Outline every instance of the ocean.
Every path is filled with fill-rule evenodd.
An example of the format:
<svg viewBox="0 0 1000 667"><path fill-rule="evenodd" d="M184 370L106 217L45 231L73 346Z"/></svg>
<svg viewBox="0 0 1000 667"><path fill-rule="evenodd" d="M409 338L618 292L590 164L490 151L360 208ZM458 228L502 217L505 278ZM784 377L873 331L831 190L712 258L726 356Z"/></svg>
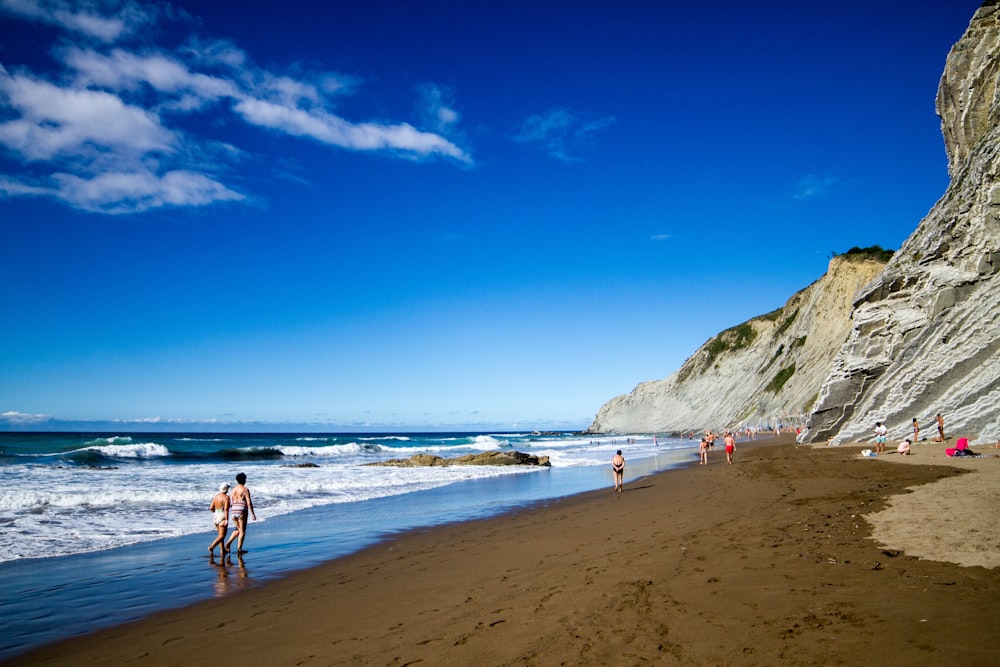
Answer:
<svg viewBox="0 0 1000 667"><path fill-rule="evenodd" d="M611 485L610 458L620 448L628 462L624 481L696 460L696 442L654 435L599 437L562 433L225 434L203 433L0 433L0 660L42 644L238 590L361 549L399 531L472 519ZM208 507L221 482L234 484L236 473L245 472L259 521L249 523L246 557L209 560L206 548L215 535ZM494 450L514 450L550 458L551 468L527 466L373 467L364 464L423 453L449 457Z"/></svg>

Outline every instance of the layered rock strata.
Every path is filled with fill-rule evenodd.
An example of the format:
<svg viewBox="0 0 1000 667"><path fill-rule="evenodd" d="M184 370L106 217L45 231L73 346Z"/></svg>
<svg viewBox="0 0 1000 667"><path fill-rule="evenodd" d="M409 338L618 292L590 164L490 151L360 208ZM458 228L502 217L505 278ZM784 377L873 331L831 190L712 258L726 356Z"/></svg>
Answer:
<svg viewBox="0 0 1000 667"><path fill-rule="evenodd" d="M934 414L944 414L947 432L977 436L975 442L994 442L1000 435L1000 167L1000 0L991 0L978 9L967 31L949 52L936 102L946 146L951 183L943 196L875 280L863 289L856 300L850 337L838 353L811 418L807 441L832 443L869 439L875 420L886 423L894 437L905 437L915 417L925 434L935 435Z"/></svg>

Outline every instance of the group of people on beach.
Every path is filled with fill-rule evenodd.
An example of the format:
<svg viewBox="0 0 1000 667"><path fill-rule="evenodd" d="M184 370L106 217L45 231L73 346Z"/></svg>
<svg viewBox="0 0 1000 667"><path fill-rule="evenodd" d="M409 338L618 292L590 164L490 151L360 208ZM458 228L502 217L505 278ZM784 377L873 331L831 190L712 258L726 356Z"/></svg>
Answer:
<svg viewBox="0 0 1000 667"><path fill-rule="evenodd" d="M256 522L256 517L249 489L245 485L247 475L241 472L235 476L237 484L230 493L230 484L226 482L222 483L212 500L209 509L213 514L213 523L217 531L217 537L208 548L210 556L214 556L214 548L219 545L222 556L228 553L233 540L238 540L237 547L237 554L244 554L244 541L246 536L248 515ZM235 530L227 541L226 536L231 522Z"/></svg>
<svg viewBox="0 0 1000 667"><path fill-rule="evenodd" d="M700 442L699 451L700 465L708 465L708 452L713 449L716 440L718 436L712 429L706 431ZM726 430L723 435L723 440L726 454L727 464L731 465L733 462L733 457L736 447L735 433L731 431Z"/></svg>
<svg viewBox="0 0 1000 667"><path fill-rule="evenodd" d="M615 481L614 488L614 493L623 493L623 476L625 460L620 449L614 454L611 465ZM708 465L708 451L714 448L714 443L718 436L713 430L709 429L702 438L699 447L700 465ZM736 435L733 431L725 430L723 436L723 440L726 454L727 464L733 464L733 458L736 447Z"/></svg>
<svg viewBox="0 0 1000 667"><path fill-rule="evenodd" d="M908 437L901 441L897 448L897 452L901 455L909 455L911 452L911 447L919 441L920 426L916 417L911 421L912 437ZM875 455L881 455L885 453L885 447L888 434L888 428L883 422L877 421L874 428L876 446ZM935 423L939 434L932 440L935 442L946 442L944 419L940 412L935 415Z"/></svg>

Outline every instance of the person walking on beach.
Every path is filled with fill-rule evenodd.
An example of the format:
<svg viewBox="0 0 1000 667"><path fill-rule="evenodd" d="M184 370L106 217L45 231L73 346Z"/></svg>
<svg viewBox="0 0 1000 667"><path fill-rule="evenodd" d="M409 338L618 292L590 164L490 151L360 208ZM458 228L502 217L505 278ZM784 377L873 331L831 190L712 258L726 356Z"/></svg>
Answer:
<svg viewBox="0 0 1000 667"><path fill-rule="evenodd" d="M228 529L228 519L230 507L230 500L227 494L230 487L229 483L222 483L217 494L214 496L209 508L213 513L213 523L217 530L217 537L208 548L210 555L214 556L214 548L219 545L221 553L225 554L227 548L223 545Z"/></svg>
<svg viewBox="0 0 1000 667"><path fill-rule="evenodd" d="M938 432L938 436L935 440L935 442L943 442L947 439L945 437L944 424L944 420L941 414L937 412L935 419L937 424Z"/></svg>
<svg viewBox="0 0 1000 667"><path fill-rule="evenodd" d="M724 438L725 450L727 459L727 463L731 465L733 462L733 455L735 448L735 439L730 431L726 431Z"/></svg>
<svg viewBox="0 0 1000 667"><path fill-rule="evenodd" d="M231 494L231 516L236 530L229 538L224 547L228 550L232 542L238 538L238 554L246 553L243 548L247 527L247 512L255 522L256 518L249 490L245 485L246 479L246 474L242 472L236 475L237 485Z"/></svg>
<svg viewBox="0 0 1000 667"><path fill-rule="evenodd" d="M617 450L616 454L612 460L612 467L615 479L615 486L614 491L617 493L623 493L623 474L625 461L621 450Z"/></svg>
<svg viewBox="0 0 1000 667"><path fill-rule="evenodd" d="M700 465L707 465L708 447L708 442L704 436L701 440L699 448Z"/></svg>

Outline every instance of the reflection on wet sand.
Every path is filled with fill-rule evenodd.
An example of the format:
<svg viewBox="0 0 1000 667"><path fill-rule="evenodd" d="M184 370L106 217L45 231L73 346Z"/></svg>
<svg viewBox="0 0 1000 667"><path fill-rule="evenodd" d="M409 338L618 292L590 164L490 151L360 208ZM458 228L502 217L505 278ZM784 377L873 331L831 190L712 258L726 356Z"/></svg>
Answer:
<svg viewBox="0 0 1000 667"><path fill-rule="evenodd" d="M221 597L245 588L250 584L249 575L242 554L237 554L235 568L232 555L227 553L218 560L212 555L209 560L212 566L216 567L218 578L213 588L216 597Z"/></svg>

